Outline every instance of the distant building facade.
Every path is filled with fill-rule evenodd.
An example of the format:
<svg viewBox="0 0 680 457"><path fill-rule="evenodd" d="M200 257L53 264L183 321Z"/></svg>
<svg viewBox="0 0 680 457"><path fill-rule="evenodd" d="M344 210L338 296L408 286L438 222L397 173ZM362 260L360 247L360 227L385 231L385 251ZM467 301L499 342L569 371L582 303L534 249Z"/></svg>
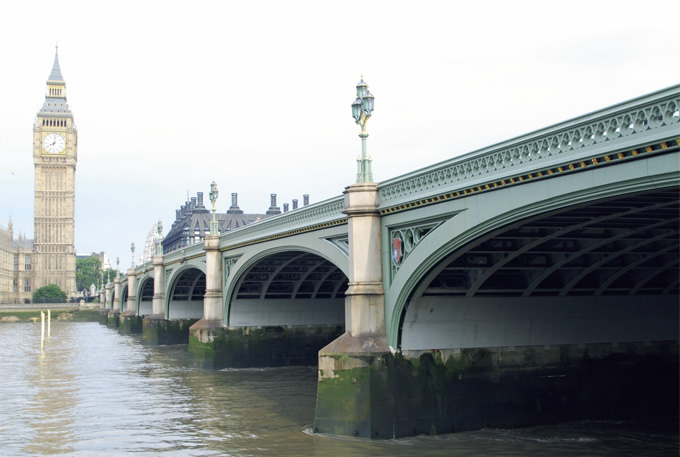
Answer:
<svg viewBox="0 0 680 457"><path fill-rule="evenodd" d="M0 226L0 303L23 303L31 300L34 281L33 268L34 257L33 246L33 240L27 239L19 233L18 239L14 239L12 223L10 219L7 227Z"/></svg>

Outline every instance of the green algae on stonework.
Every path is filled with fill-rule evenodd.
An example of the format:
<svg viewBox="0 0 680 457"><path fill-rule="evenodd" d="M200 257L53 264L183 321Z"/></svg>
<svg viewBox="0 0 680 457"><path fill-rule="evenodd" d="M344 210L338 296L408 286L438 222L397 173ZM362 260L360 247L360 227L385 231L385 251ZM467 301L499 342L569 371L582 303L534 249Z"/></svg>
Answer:
<svg viewBox="0 0 680 457"><path fill-rule="evenodd" d="M372 367L359 367L351 369L335 371L336 377L319 380L317 391L318 400L317 405L317 415L321 417L345 417L349 420L364 420L370 409L370 398L371 392L370 383Z"/></svg>
<svg viewBox="0 0 680 457"><path fill-rule="evenodd" d="M119 328L119 334L138 334L142 332L142 318L138 316L126 316L120 321Z"/></svg>
<svg viewBox="0 0 680 457"><path fill-rule="evenodd" d="M163 328L156 322L149 322L148 324L143 326L142 335L142 342L145 344L155 345L160 344L164 344L164 340L165 332Z"/></svg>
<svg viewBox="0 0 680 457"><path fill-rule="evenodd" d="M227 349L227 338L224 336L215 337L211 342L205 343L200 341L199 338L192 334L189 334L189 352L196 356L204 358L212 358L216 352L217 353L225 352Z"/></svg>

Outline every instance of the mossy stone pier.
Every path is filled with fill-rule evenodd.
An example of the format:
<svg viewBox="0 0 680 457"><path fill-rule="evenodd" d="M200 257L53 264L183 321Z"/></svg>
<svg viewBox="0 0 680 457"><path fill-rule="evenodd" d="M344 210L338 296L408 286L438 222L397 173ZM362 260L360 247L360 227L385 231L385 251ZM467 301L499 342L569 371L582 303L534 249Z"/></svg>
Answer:
<svg viewBox="0 0 680 457"><path fill-rule="evenodd" d="M189 329L193 324L197 322L197 319L186 319L168 320L161 316L150 315L143 318L142 333L142 343L146 345L163 345L186 344L189 342Z"/></svg>
<svg viewBox="0 0 680 457"><path fill-rule="evenodd" d="M314 428L315 432L370 438L390 438L394 436L394 396L385 388L388 375L385 361L390 352L386 339L382 337L364 337L354 338L346 333L319 352L319 377Z"/></svg>
<svg viewBox="0 0 680 457"><path fill-rule="evenodd" d="M319 350L339 336L342 332L342 327L287 327L235 328L231 329L224 327L221 321L210 321L203 319L191 327L189 341L189 351L193 366L216 369L227 368L297 366L309 366L317 364Z"/></svg>
<svg viewBox="0 0 680 457"><path fill-rule="evenodd" d="M109 310L104 308L100 308L98 311L98 320L101 325L107 325L108 323L108 316Z"/></svg>
<svg viewBox="0 0 680 457"><path fill-rule="evenodd" d="M120 311L118 310L112 310L108 312L107 319L107 327L110 328L114 329L118 329L120 321Z"/></svg>
<svg viewBox="0 0 680 457"><path fill-rule="evenodd" d="M143 325L143 318L137 315L133 312L126 312L120 314L119 319L119 334L124 335L138 334L142 333Z"/></svg>
<svg viewBox="0 0 680 457"><path fill-rule="evenodd" d="M314 426L315 432L378 439L411 436L421 434L431 435L485 428L513 428L531 425L581 420L630 420L643 418L672 417L678 410L678 347L676 343L634 344L614 348L610 345L563 345L558 347L482 348L459 351L428 351L406 356L384 350L380 342L369 338L352 338L346 334L321 351L319 358L319 377L317 405Z"/></svg>

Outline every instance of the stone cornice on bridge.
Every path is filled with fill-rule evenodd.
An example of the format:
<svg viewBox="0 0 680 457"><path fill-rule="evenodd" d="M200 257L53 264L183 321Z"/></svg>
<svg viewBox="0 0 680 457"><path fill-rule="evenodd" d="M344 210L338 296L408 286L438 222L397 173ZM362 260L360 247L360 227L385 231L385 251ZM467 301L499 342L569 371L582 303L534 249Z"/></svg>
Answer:
<svg viewBox="0 0 680 457"><path fill-rule="evenodd" d="M450 199L463 197L472 193L488 191L532 180L637 158L641 154L670 152L679 149L680 143L678 108L680 104L680 84L669 88L530 133L381 183L379 187L381 214L387 214Z"/></svg>
<svg viewBox="0 0 680 457"><path fill-rule="evenodd" d="M245 226L221 236L220 245L220 250L225 251L249 245L316 230L347 223L347 217L341 212L345 209L343 196L339 196L311 205L307 206Z"/></svg>

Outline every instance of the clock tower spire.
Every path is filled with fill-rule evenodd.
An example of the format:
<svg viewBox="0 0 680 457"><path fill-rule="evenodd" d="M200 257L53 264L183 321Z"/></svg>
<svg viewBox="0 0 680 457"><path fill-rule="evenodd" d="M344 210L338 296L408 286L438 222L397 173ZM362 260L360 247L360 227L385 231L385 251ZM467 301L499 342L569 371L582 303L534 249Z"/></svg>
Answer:
<svg viewBox="0 0 680 457"><path fill-rule="evenodd" d="M57 46L53 65L47 81L44 104L37 114L34 129L33 154L35 169L34 215L34 246L35 266L33 290L51 284L56 284L70 297L76 296L75 273L75 249L74 242L75 220L75 172L77 160L77 133L73 116L67 103L66 94L66 86L60 67Z"/></svg>

